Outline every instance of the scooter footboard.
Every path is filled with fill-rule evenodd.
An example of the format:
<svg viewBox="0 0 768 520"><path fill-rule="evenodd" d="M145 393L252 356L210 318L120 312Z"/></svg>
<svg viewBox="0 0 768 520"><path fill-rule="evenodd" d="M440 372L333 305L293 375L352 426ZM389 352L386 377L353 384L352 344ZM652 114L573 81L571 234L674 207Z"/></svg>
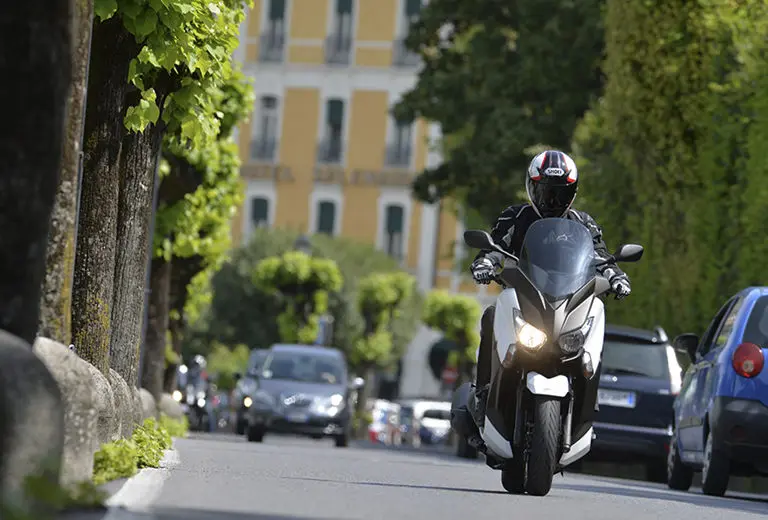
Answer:
<svg viewBox="0 0 768 520"><path fill-rule="evenodd" d="M548 378L539 373L531 371L526 374L526 385L528 390L535 395L544 395L563 398L569 393L570 388L570 384L567 376L563 375L558 375L552 378Z"/></svg>

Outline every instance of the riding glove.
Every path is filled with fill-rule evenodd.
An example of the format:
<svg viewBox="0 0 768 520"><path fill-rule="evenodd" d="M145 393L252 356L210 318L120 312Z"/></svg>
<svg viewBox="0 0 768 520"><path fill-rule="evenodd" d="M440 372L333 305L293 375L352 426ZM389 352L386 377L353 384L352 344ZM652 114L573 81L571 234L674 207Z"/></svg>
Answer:
<svg viewBox="0 0 768 520"><path fill-rule="evenodd" d="M610 279L611 286L612 290L615 294L615 299L618 300L623 299L631 293L631 287L629 281L627 277L622 275L616 275Z"/></svg>
<svg viewBox="0 0 768 520"><path fill-rule="evenodd" d="M496 273L495 267L492 261L483 257L473 262L470 269L473 277L476 282L482 284L488 284L493 280Z"/></svg>

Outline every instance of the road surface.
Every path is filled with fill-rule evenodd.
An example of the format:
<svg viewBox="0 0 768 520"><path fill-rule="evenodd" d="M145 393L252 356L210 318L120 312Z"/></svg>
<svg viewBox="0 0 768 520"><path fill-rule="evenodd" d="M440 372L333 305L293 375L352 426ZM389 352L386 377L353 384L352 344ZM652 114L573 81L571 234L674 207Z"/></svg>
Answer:
<svg viewBox="0 0 768 520"><path fill-rule="evenodd" d="M132 512L114 509L97 517L107 520L266 520L429 519L452 520L510 519L575 520L659 520L663 519L730 520L765 519L768 514L768 498L743 495L739 498L715 498L703 496L700 491L674 492L661 485L572 474L556 475L552 492L546 497L516 496L503 492L499 474L478 461L464 461L446 455L361 446L339 449L330 442L267 436L263 444L249 443L242 437L219 434L198 436L176 441L176 454L168 460L168 469L146 470L121 489L112 501L129 505Z"/></svg>

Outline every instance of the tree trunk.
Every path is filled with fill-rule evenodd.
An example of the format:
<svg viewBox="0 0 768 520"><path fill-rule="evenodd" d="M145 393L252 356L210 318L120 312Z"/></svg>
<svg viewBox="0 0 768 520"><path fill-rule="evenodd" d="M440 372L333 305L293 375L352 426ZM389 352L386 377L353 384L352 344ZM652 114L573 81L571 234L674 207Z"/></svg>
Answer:
<svg viewBox="0 0 768 520"><path fill-rule="evenodd" d="M150 282L149 314L145 348L144 365L142 372L142 387L149 391L157 401L160 397L163 389L163 378L165 359L166 331L168 331L170 283L172 271L172 264L161 258L153 258L151 267Z"/></svg>
<svg viewBox="0 0 768 520"><path fill-rule="evenodd" d="M74 33L72 41L73 50L71 90L66 121L66 132L59 177L48 240L46 271L42 289L39 330L41 335L68 345L71 341L72 289L75 255L75 241L79 182L88 70L93 12L92 0L78 0L73 2Z"/></svg>
<svg viewBox="0 0 768 520"><path fill-rule="evenodd" d="M0 47L4 59L0 60L0 76L3 80L4 120L13 123L0 126L0 213L0 228L2 235L2 253L0 257L0 327L30 343L34 343L39 323L41 285L45 274L47 242L60 166L71 74L71 22L69 1L38 1L4 4L0 27Z"/></svg>
<svg viewBox="0 0 768 520"><path fill-rule="evenodd" d="M136 53L135 39L124 28L119 17L114 18L94 25L87 105L84 133L84 157L82 187L73 292L72 332L77 353L104 373L108 373L111 319L115 265L121 143L124 132L123 121L129 62Z"/></svg>
<svg viewBox="0 0 768 520"><path fill-rule="evenodd" d="M132 386L138 384L137 378L139 358L139 351L141 347L146 274L150 251L150 231L155 175L164 130L162 125L152 125L142 133L127 133L122 144L114 288L112 304L112 332L110 342L110 366L116 371Z"/></svg>
<svg viewBox="0 0 768 520"><path fill-rule="evenodd" d="M203 268L203 256L196 255L191 257L184 258L174 257L171 278L169 303L171 312L169 314L169 330L171 337L171 341L174 352L180 356L182 352L181 348L186 326L184 308L187 301L189 283ZM166 392L171 392L176 386L176 369L178 365L168 366L165 373L164 386Z"/></svg>

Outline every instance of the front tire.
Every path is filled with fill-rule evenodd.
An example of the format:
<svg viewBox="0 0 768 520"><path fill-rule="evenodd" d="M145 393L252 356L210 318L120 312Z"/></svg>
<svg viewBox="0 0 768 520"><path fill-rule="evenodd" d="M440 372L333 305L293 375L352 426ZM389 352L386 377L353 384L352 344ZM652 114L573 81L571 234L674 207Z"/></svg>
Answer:
<svg viewBox="0 0 768 520"><path fill-rule="evenodd" d="M730 474L730 462L727 454L722 451L717 447L714 435L710 432L707 436L704 454L704 462L702 470L702 492L707 495L722 497L725 493L728 486Z"/></svg>
<svg viewBox="0 0 768 520"><path fill-rule="evenodd" d="M530 440L530 450L527 468L527 477L525 485L525 489L528 494L536 496L546 496L551 489L554 473L557 466L557 458L561 429L561 402L560 398L548 396L535 396L534 407L534 426L532 436Z"/></svg>
<svg viewBox="0 0 768 520"><path fill-rule="evenodd" d="M692 484L694 473L692 468L685 466L680 457L678 449L677 432L676 429L670 442L669 451L667 459L667 484L670 489L682 491L688 491Z"/></svg>

